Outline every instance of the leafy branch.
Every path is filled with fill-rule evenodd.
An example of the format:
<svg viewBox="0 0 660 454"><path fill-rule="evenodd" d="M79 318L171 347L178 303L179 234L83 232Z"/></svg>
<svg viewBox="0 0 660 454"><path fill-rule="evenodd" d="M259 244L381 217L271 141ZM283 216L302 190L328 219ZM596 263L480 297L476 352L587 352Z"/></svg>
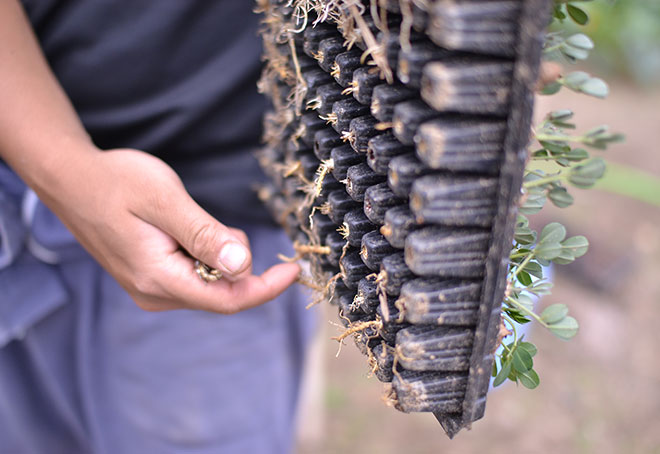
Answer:
<svg viewBox="0 0 660 454"><path fill-rule="evenodd" d="M566 60L571 63L575 63L579 60L587 60L590 51L595 47L592 41L588 36L581 33L574 34L565 39L560 32L549 32L546 36L543 52L546 60Z"/></svg>
<svg viewBox="0 0 660 454"><path fill-rule="evenodd" d="M588 73L581 71L574 71L558 79L552 83L545 86L541 93L546 95L550 95L559 91L561 87L565 87L577 92L603 99L608 95L609 91L608 85L600 78L590 76Z"/></svg>
<svg viewBox="0 0 660 454"><path fill-rule="evenodd" d="M599 157L592 157L587 148L604 151L609 145L623 140L622 134L612 133L607 125L597 126L580 135L573 132L576 128L572 122L573 112L569 110L558 110L549 113L535 130L534 137L540 148L530 152L530 157L523 181L523 194L514 233L514 243L509 259L508 285L502 308L502 320L505 330L493 367L493 386L498 386L508 379L532 389L539 385L540 379L533 367L533 358L537 352L536 346L518 335L518 326L535 321L561 339L568 340L577 334L579 325L565 304L552 304L539 313L535 311L534 301L550 293L552 285L544 276L544 269L552 264L569 264L586 253L589 245L587 238L580 235L567 238L566 228L558 222L550 222L538 233L530 228L526 215L538 213L549 199L556 207L563 208L573 205L574 199L568 190L569 186L585 189L593 187L606 171L605 161ZM560 31L546 34L544 54L546 60L565 60L571 63L586 59L594 46L590 38L580 32L565 38ZM607 84L602 80L582 71L573 71L545 86L542 93L552 95L564 87L576 92L604 99L610 93ZM578 4L590 0L554 0L553 18L561 23L568 18L580 25L586 24L589 19L587 14Z"/></svg>
<svg viewBox="0 0 660 454"><path fill-rule="evenodd" d="M583 9L576 5L576 3L584 3L592 0L555 0L555 4L553 10L553 17L560 22L562 22L569 17L576 23L579 25L586 25L589 20L588 14Z"/></svg>

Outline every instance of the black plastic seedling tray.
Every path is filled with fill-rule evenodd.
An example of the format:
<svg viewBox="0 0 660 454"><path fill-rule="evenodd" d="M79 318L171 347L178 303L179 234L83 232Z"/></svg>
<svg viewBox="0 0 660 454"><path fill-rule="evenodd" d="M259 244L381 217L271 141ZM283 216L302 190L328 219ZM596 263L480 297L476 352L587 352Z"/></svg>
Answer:
<svg viewBox="0 0 660 454"><path fill-rule="evenodd" d="M259 88L273 100L273 110L265 118L266 149L259 160L272 182L259 192L272 214L286 229L301 255L309 260L313 284L319 291L318 299L337 306L340 319L368 360L378 379L388 384L388 401L403 412L432 412L450 437L483 416L499 328L515 220L527 153L533 100L545 26L549 20L550 0L438 0L421 5L403 0L411 8L400 8L400 1L387 1L387 21L372 20L369 5L361 11L353 2L338 2L325 23L310 9L303 27L300 12L285 1L259 0L266 17L263 33L266 65ZM373 46L380 42L385 52L380 56Z"/></svg>

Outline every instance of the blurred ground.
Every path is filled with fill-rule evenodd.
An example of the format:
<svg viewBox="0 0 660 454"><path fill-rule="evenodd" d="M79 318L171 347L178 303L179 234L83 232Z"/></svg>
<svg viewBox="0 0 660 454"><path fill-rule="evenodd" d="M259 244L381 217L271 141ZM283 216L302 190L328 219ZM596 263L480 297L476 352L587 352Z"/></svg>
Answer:
<svg viewBox="0 0 660 454"><path fill-rule="evenodd" d="M572 265L556 268L555 289L540 305L565 302L581 325L580 333L570 342L561 341L537 326L528 336L539 346L535 367L541 378L541 385L533 391L507 384L490 393L485 417L450 441L430 414L405 415L385 406L381 399L382 385L374 378L369 378L365 360L350 341L336 359L337 343L328 339L339 330L327 321L322 341L323 392L323 418L305 416L301 422L302 440L299 454L362 453L453 453L543 453L660 453L660 259L660 208L620 196L594 190L574 190L576 205L563 210L547 207L532 219L537 228L550 220L559 220L567 227L569 235L585 234L591 242L590 252ZM626 143L616 145L603 154L608 160L634 166L660 177L660 91L647 92L622 84L613 84L609 100L603 101L567 92L537 101L537 113L570 106L575 112L579 131L604 123L627 136ZM336 322L335 315L326 310L322 320Z"/></svg>

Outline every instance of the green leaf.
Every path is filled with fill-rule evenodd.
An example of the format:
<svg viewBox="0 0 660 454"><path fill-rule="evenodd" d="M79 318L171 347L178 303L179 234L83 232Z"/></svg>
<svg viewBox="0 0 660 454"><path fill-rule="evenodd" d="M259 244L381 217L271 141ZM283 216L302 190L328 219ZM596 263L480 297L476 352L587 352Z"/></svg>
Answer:
<svg viewBox="0 0 660 454"><path fill-rule="evenodd" d="M509 361L504 363L501 369L497 375L496 376L493 382L493 387L496 387L502 384L510 374L511 373L512 365L511 361Z"/></svg>
<svg viewBox="0 0 660 454"><path fill-rule="evenodd" d="M559 242L552 243L546 242L538 245L534 250L535 256L536 257L542 260L551 260L557 257L561 252L562 248Z"/></svg>
<svg viewBox="0 0 660 454"><path fill-rule="evenodd" d="M583 10L571 4L567 4L566 7L568 15L579 25L586 25L589 19L587 13Z"/></svg>
<svg viewBox="0 0 660 454"><path fill-rule="evenodd" d="M583 83L579 87L579 91L580 91L588 95L600 98L606 98L609 92L608 86L602 79L596 78L590 78L589 80Z"/></svg>
<svg viewBox="0 0 660 454"><path fill-rule="evenodd" d="M554 154L562 154L567 152L570 150L570 146L561 142L543 141L538 142L547 150Z"/></svg>
<svg viewBox="0 0 660 454"><path fill-rule="evenodd" d="M552 283L545 281L537 281L530 287L527 290L534 293L536 295L540 296L547 295L551 293Z"/></svg>
<svg viewBox="0 0 660 454"><path fill-rule="evenodd" d="M567 18L566 17L566 16L561 9L561 5L555 5L553 12L553 16L560 21L562 21Z"/></svg>
<svg viewBox="0 0 660 454"><path fill-rule="evenodd" d="M530 276L527 272L523 271L519 271L517 277L519 282L525 286L531 285L532 284L532 280Z"/></svg>
<svg viewBox="0 0 660 454"><path fill-rule="evenodd" d="M513 358L512 363L515 370L519 373L523 373L529 370L533 367L533 361L532 357L529 352L523 349L516 348L513 352Z"/></svg>
<svg viewBox="0 0 660 454"><path fill-rule="evenodd" d="M574 258L577 258L582 256L588 251L589 243L586 237L580 235L568 238L561 243L563 249L569 249Z"/></svg>
<svg viewBox="0 0 660 454"><path fill-rule="evenodd" d="M542 209L544 205L546 200L546 196L542 188L533 188L537 190L529 190L527 194L524 202L519 209L520 213L525 214L534 214L538 212Z"/></svg>
<svg viewBox="0 0 660 454"><path fill-rule="evenodd" d="M498 371L497 366L497 361L493 361L493 364L491 376L494 377L496 376Z"/></svg>
<svg viewBox="0 0 660 454"><path fill-rule="evenodd" d="M577 48L567 45L561 45L560 49L563 55L572 61L579 60L584 60L588 58L589 54L587 50Z"/></svg>
<svg viewBox="0 0 660 454"><path fill-rule="evenodd" d="M552 260L554 263L561 264L567 264L573 262L576 258L580 257L586 253L588 248L588 240L583 236L575 236L577 237L572 237L562 242L562 250L558 257Z"/></svg>
<svg viewBox="0 0 660 454"><path fill-rule="evenodd" d="M543 266L547 267L548 266L552 263L551 260L541 258L537 256L536 255L536 260Z"/></svg>
<svg viewBox="0 0 660 454"><path fill-rule="evenodd" d="M556 162L563 167L569 167L570 165L570 161L562 157L558 159L557 158Z"/></svg>
<svg viewBox="0 0 660 454"><path fill-rule="evenodd" d="M512 249L512 256L515 252L515 254L522 254L524 255L519 257L513 258L511 260L512 262L517 264L523 261L525 257L524 256L530 254L531 250L527 248L520 248L516 249Z"/></svg>
<svg viewBox="0 0 660 454"><path fill-rule="evenodd" d="M605 132L595 136L589 137L585 136L586 139L585 144L594 148L599 149L606 149L609 144L622 141L625 139L625 136L621 134L616 134Z"/></svg>
<svg viewBox="0 0 660 454"><path fill-rule="evenodd" d="M562 250L558 256L553 259L552 260L553 263L560 265L564 265L572 263L575 259L570 250L567 249L562 247Z"/></svg>
<svg viewBox="0 0 660 454"><path fill-rule="evenodd" d="M532 299L532 298L527 295L523 294L521 294L516 301L528 310L533 312L534 303Z"/></svg>
<svg viewBox="0 0 660 454"><path fill-rule="evenodd" d="M606 170L606 165L604 160L600 158L595 158L581 165L579 165L571 169L568 177L568 181L575 186L586 189L592 187L596 182L599 179L603 176Z"/></svg>
<svg viewBox="0 0 660 454"><path fill-rule="evenodd" d="M550 325L555 324L559 322L565 318L568 314L568 307L564 304L552 304L543 310L540 316L545 323Z"/></svg>
<svg viewBox="0 0 660 454"><path fill-rule="evenodd" d="M546 225L542 230L539 236L539 240L538 242L539 246L545 243L559 243L564 239L566 235L566 231L565 227L561 224L557 222L553 222Z"/></svg>
<svg viewBox="0 0 660 454"><path fill-rule="evenodd" d="M518 375L515 369L512 368L510 374L508 375L508 379L515 382L517 385L518 381Z"/></svg>
<svg viewBox="0 0 660 454"><path fill-rule="evenodd" d="M531 322L530 321L524 314L517 309L513 308L509 308L505 309L505 311L510 318L516 322L520 324L523 324Z"/></svg>
<svg viewBox="0 0 660 454"><path fill-rule="evenodd" d="M571 46L579 49L590 50L594 49L594 43L587 35L580 33L571 36L564 41Z"/></svg>
<svg viewBox="0 0 660 454"><path fill-rule="evenodd" d="M523 229L517 230L514 237L515 241L521 244L525 245L534 243L536 238L536 234L532 229L526 228L528 229Z"/></svg>
<svg viewBox="0 0 660 454"><path fill-rule="evenodd" d="M556 206L560 208L564 208L569 206L573 204L574 200L572 196L568 192L566 188L562 187L556 187L548 192L548 197L552 203Z"/></svg>
<svg viewBox="0 0 660 454"><path fill-rule="evenodd" d="M514 237L515 241L519 243L524 245L531 244L535 241L536 237L536 233L529 226L529 222L527 218L522 215L518 215L516 225L515 224Z"/></svg>
<svg viewBox="0 0 660 454"><path fill-rule="evenodd" d="M539 279L543 278L542 266L537 262L531 260L524 266L524 271L530 275L535 277ZM531 281L530 284L526 284L531 285Z"/></svg>
<svg viewBox="0 0 660 454"><path fill-rule="evenodd" d="M621 142L625 141L625 135L620 133L616 133L614 134L610 134L608 138L608 142L612 143Z"/></svg>
<svg viewBox="0 0 660 454"><path fill-rule="evenodd" d="M535 356L537 352L537 348L536 347L533 343L527 342L519 342L518 347L518 348L523 349L527 351L531 357Z"/></svg>
<svg viewBox="0 0 660 454"><path fill-rule="evenodd" d="M559 128L570 129L575 129L576 127L574 124L566 122L559 121L556 121L552 122L552 124Z"/></svg>
<svg viewBox="0 0 660 454"><path fill-rule="evenodd" d="M523 177L523 182L526 183L534 181L546 176L545 172L542 171L537 169L534 173L530 172L525 173ZM540 190L536 192L542 192L544 191ZM532 190L528 191L532 193Z"/></svg>
<svg viewBox="0 0 660 454"><path fill-rule="evenodd" d="M590 137L595 137L593 138L601 137L605 134L609 134L609 126L605 125L600 125L591 129L585 133L585 136Z"/></svg>
<svg viewBox="0 0 660 454"><path fill-rule="evenodd" d="M584 149L579 148L575 148L564 154L563 157L570 160L570 161L577 162L584 160L589 158L589 153Z"/></svg>
<svg viewBox="0 0 660 454"><path fill-rule="evenodd" d="M560 91L562 85L558 82L555 81L548 84L543 87L540 93L544 95L551 95L555 94Z"/></svg>
<svg viewBox="0 0 660 454"><path fill-rule="evenodd" d="M531 369L523 373L519 373L518 376L522 385L529 389L534 389L540 384L540 380L538 374L532 369Z"/></svg>
<svg viewBox="0 0 660 454"><path fill-rule="evenodd" d="M553 122L556 121L562 121L567 120L573 117L574 114L572 110L566 109L558 109L560 110L551 111L547 116L548 119Z"/></svg>
<svg viewBox="0 0 660 454"><path fill-rule="evenodd" d="M550 157L550 155L548 151L544 149L540 149L533 152L532 155L533 158L546 158Z"/></svg>
<svg viewBox="0 0 660 454"><path fill-rule="evenodd" d="M582 71L575 71L570 73L563 77L564 83L569 87L573 89L579 89L581 85L585 83L590 80L591 76L587 73Z"/></svg>
<svg viewBox="0 0 660 454"><path fill-rule="evenodd" d="M559 322L548 327L549 330L558 337L565 340L569 340L577 334L579 327L577 320L570 316L568 316Z"/></svg>

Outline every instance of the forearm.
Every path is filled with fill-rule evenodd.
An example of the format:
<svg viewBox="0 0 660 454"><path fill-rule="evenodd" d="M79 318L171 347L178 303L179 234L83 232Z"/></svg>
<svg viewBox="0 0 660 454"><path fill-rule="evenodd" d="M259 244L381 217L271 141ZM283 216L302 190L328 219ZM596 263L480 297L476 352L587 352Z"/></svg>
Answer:
<svg viewBox="0 0 660 454"><path fill-rule="evenodd" d="M0 97L2 104L0 111L0 157L6 162L31 186L41 193L56 189L59 181L75 170L75 166L83 155L93 152L94 148L72 105L50 69L18 0L0 0L0 78Z"/></svg>
<svg viewBox="0 0 660 454"><path fill-rule="evenodd" d="M140 307L150 310L193 308L228 313L246 309L273 299L296 279L299 269L295 264L275 265L260 276L252 276L249 242L244 232L222 225L194 202L173 170L159 159L138 150L118 149L100 153L90 140L73 108L49 67L17 0L0 0L0 101L0 157L7 162L55 213L99 263L126 289ZM193 261L188 254L223 272L224 278L210 284L201 281L194 270Z"/></svg>

